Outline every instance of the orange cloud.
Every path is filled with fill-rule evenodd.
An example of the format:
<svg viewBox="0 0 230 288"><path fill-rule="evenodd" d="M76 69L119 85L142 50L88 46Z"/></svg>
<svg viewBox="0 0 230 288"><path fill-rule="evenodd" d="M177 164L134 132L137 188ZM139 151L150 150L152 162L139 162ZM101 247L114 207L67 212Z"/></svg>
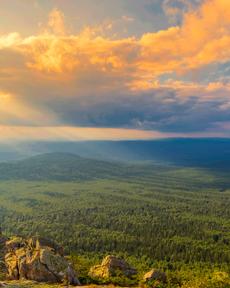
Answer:
<svg viewBox="0 0 230 288"><path fill-rule="evenodd" d="M135 37L120 39L113 39L103 36L103 28L95 27L87 27L82 32L77 35L70 35L66 33L64 21L64 15L56 9L52 11L49 17L48 26L51 30L37 35L22 39L18 33L14 33L0 37L0 49L6 48L14 50L24 55L26 60L25 65L30 69L50 73L64 73L69 76L82 73L93 72L103 75L109 75L110 79L118 77L120 82L123 75L123 84L129 87L149 87L149 81L155 81L159 75L172 72L183 73L187 73L192 69L196 69L214 63L222 63L230 60L230 1L226 0L209 0L204 2L197 10L191 10L184 15L182 26L173 27L154 33L146 33L140 39Z"/></svg>
<svg viewBox="0 0 230 288"><path fill-rule="evenodd" d="M23 40L20 45L16 47L17 50L27 56L28 62L26 63L28 67L39 71L59 73L66 72L71 73L79 70L87 70L94 69L102 73L107 71L110 72L117 72L123 70L130 60L128 59L133 52L133 48L134 39L131 38L113 41L99 36L94 36L94 31L89 28L85 28L80 34L75 36L71 35L61 37L55 34L46 33L36 36L29 37ZM131 62L130 61L130 65L136 64Z"/></svg>
<svg viewBox="0 0 230 288"><path fill-rule="evenodd" d="M21 44L21 39L19 33L14 32L16 33L11 33L7 35L4 35L0 36L0 49L12 48L16 48L16 46Z"/></svg>
<svg viewBox="0 0 230 288"><path fill-rule="evenodd" d="M57 9L53 9L55 10L52 10L49 16L48 27L51 28L51 31L56 34L59 35L65 35L66 31L65 27L64 14L60 11Z"/></svg>
<svg viewBox="0 0 230 288"><path fill-rule="evenodd" d="M186 13L181 27L172 27L167 30L156 33L151 33L144 35L141 40L142 48L142 60L144 59L144 67L143 69L154 69L154 65L159 73L170 71L185 72L193 68L197 68L217 62L221 63L227 61L230 57L229 45L230 37L230 2L225 0L212 0L210 1L205 1L203 5L201 5L199 9ZM141 60L139 65L143 65Z"/></svg>

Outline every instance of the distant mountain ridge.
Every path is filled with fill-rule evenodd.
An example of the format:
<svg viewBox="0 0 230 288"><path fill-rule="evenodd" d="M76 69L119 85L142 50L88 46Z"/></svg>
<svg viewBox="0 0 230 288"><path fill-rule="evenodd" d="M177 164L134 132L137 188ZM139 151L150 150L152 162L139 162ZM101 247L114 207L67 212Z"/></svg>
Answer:
<svg viewBox="0 0 230 288"><path fill-rule="evenodd" d="M118 176L123 172L123 165L110 162L102 161L93 159L89 159L81 157L75 154L67 153L56 152L54 153L47 153L39 155L33 156L27 159L0 163L0 180L13 180L17 179L36 180L63 180L67 181L74 180L87 180L99 178L105 178L109 176Z"/></svg>
<svg viewBox="0 0 230 288"><path fill-rule="evenodd" d="M230 139L216 139L168 139L160 140L138 141L97 141L75 142L31 142L18 144L16 148L4 145L0 145L0 161L6 161L27 158L38 154L53 153L62 153L79 155L80 157L106 161L116 161L125 162L129 161L133 162L138 161L150 161L163 165L168 164L177 166L196 167L220 169L230 169Z"/></svg>

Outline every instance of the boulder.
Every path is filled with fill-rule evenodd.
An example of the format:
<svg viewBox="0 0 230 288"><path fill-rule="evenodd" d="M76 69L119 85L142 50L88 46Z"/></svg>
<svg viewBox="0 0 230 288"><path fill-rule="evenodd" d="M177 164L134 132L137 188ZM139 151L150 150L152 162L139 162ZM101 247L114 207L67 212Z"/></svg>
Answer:
<svg viewBox="0 0 230 288"><path fill-rule="evenodd" d="M145 283L156 280L157 281L162 282L160 283L165 283L167 282L167 278L165 273L156 269L152 269L152 270L148 272L144 275L143 280Z"/></svg>
<svg viewBox="0 0 230 288"><path fill-rule="evenodd" d="M68 262L63 255L63 249L54 242L43 238L37 237L30 238L28 241L18 237L16 237L6 242L6 248L7 252L5 255L5 261L8 273L8 278L11 280L25 279L40 282L45 282L54 283L68 281L69 284L80 285L80 283L77 278L76 273L72 267Z"/></svg>
<svg viewBox="0 0 230 288"><path fill-rule="evenodd" d="M105 257L100 265L95 266L90 269L89 276L93 278L109 279L110 277L121 276L127 277L130 278L135 275L137 274L137 273L136 269L132 267L124 260L115 256L110 255L106 257Z"/></svg>

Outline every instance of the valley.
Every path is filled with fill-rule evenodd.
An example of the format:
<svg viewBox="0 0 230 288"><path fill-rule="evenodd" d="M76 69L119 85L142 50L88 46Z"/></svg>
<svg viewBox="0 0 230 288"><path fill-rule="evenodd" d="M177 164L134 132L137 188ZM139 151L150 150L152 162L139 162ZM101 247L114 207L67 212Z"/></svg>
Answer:
<svg viewBox="0 0 230 288"><path fill-rule="evenodd" d="M39 235L54 240L62 245L80 272L80 280L87 284L87 276L89 267L100 262L103 257L108 254L114 254L125 258L139 271L139 275L153 267L166 271L172 278L177 274L175 282L186 281L186 278L201 278L220 270L229 274L230 252L230 181L228 175L203 168L193 168L147 163L132 163L106 162L78 157L74 154L54 153L34 157L27 160L0 164L1 175L0 188L0 223L6 236L17 235L26 237L35 235Z"/></svg>

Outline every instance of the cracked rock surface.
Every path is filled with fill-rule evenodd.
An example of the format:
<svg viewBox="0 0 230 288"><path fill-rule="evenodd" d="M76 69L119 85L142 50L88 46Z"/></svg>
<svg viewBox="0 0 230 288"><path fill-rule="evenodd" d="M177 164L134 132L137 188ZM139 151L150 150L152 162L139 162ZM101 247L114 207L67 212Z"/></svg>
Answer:
<svg viewBox="0 0 230 288"><path fill-rule="evenodd" d="M63 254L63 249L52 241L38 237L34 237L27 240L20 237L15 237L5 242L5 262L7 269L8 279L13 280L26 279L41 282L57 283L67 281L69 284L78 285L80 284L77 278L74 270L65 258Z"/></svg>

